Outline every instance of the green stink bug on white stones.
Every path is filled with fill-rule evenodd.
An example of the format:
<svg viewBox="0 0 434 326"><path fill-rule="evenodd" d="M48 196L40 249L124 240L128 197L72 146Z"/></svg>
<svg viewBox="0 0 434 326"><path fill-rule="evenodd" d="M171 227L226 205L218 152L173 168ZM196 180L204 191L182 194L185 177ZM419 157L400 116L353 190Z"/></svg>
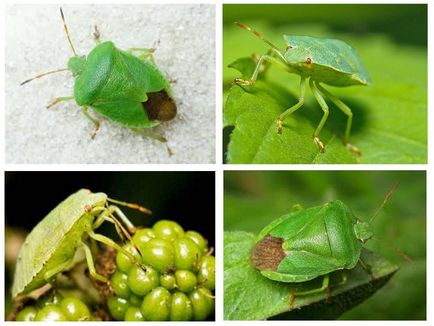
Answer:
<svg viewBox="0 0 434 326"><path fill-rule="evenodd" d="M169 82L158 68L153 57L154 49L140 48L132 48L126 51L119 50L112 41L100 42L98 30L96 26L94 35L97 45L87 56L79 56L72 43L65 21L62 9L60 10L65 32L74 56L69 59L67 67L40 74L21 83L23 85L35 79L54 73L65 71L71 71L75 79L73 96L56 97L47 107L47 109L62 101L73 100L81 107L84 114L95 126L93 137L99 129L100 124L99 120L89 114L88 109L90 107L99 114L116 123L144 136L166 142L166 138L150 130L161 122L170 120L175 117L177 110Z"/></svg>
<svg viewBox="0 0 434 326"><path fill-rule="evenodd" d="M309 85L313 94L323 110L323 116L313 134L313 139L321 152L325 152L325 147L319 136L322 129L328 117L329 109L324 97L329 99L348 117L343 141L346 147L359 156L362 152L355 146L349 143L353 115L351 109L344 103L324 88L320 83L341 87L355 85L367 85L371 83L370 77L354 49L349 45L341 40L308 36L288 35L283 35L286 45L286 49L283 53L273 44L256 31L241 23L235 23L240 27L251 32L271 47L269 54L262 55L259 59L252 75L249 80L235 79L235 83L241 85L251 85L255 83L262 65L267 62L276 66L287 72L296 74L301 77L300 88L300 97L297 103L280 114L277 120L277 132L281 135L283 128L283 121L304 104L305 96L306 80L309 79Z"/></svg>
<svg viewBox="0 0 434 326"><path fill-rule="evenodd" d="M336 271L354 268L359 261L363 267L365 265L361 259L362 244L374 237L371 228L371 222L390 198L398 186L397 183L387 195L380 207L368 222L362 221L355 217L347 205L338 200L314 207L284 215L263 228L258 235L251 256L252 265L264 276L275 281L294 283L305 282L323 276L323 283L321 288L294 293L298 295L306 295L321 292L328 288L329 282L329 274Z"/></svg>
<svg viewBox="0 0 434 326"><path fill-rule="evenodd" d="M108 221L112 223L125 235L135 232L135 227L118 207L109 203L126 206L151 215L151 211L138 205L110 199L105 193L93 193L86 189L81 189L67 198L56 207L43 219L38 223L28 235L19 253L15 270L15 275L12 290L12 297L14 298L21 293L25 294L46 284L57 274L71 267L74 261L74 256L79 248L83 248L91 277L103 282L109 281L103 276L96 273L91 251L86 241L88 237L121 251L136 263L134 256L122 248L111 239L103 235L94 232L103 222Z"/></svg>

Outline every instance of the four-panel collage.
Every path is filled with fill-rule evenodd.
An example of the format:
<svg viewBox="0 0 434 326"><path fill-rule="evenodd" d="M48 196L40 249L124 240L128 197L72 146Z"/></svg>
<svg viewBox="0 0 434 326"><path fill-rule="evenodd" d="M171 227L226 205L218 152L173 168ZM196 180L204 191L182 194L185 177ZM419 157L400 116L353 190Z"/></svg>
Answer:
<svg viewBox="0 0 434 326"><path fill-rule="evenodd" d="M364 321L380 326L386 321L409 324L429 324L430 262L429 220L432 169L428 152L430 122L428 115L428 46L431 36L428 3L279 1L275 3L221 0L156 2L142 0L131 3L15 3L11 0L1 6L4 11L4 52L3 195L1 307L5 324L20 322L193 322L222 325L230 323L272 325L283 322L316 321L354 325Z"/></svg>

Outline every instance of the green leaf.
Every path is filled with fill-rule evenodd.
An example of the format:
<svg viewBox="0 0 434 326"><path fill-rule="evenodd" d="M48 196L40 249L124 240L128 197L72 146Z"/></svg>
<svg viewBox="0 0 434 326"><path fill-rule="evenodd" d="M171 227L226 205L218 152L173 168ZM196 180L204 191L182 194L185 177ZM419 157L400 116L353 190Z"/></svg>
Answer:
<svg viewBox="0 0 434 326"><path fill-rule="evenodd" d="M359 264L353 269L346 272L347 280L344 284L339 285L342 280L342 271L331 275L331 291L307 296L295 296L294 300L291 299L291 292L320 287L321 279L305 282L295 287L293 284L272 281L266 278L250 265L250 254L255 241L254 233L242 232L225 232L224 239L224 318L228 320L258 320L274 318L279 319L335 319L347 310L363 301L384 285L397 270L397 266L367 250L362 253L363 259L371 268L369 275Z"/></svg>
<svg viewBox="0 0 434 326"><path fill-rule="evenodd" d="M226 152L227 163L411 163L427 163L427 63L426 48L392 43L387 37L378 35L359 38L349 35L334 35L323 28L309 26L306 34L339 38L351 44L357 51L372 77L373 84L365 87L359 86L340 88L324 85L327 89L345 102L354 111L353 126L350 141L362 150L362 156L358 158L346 148L342 143L346 117L340 110L330 103L330 115L319 137L327 147L325 153L321 153L312 139L312 135L322 116L322 112L308 88L305 105L285 120L282 135L277 134L277 116L296 102L299 95L299 76L288 74L270 66L254 86L245 86L233 85L228 89L224 111L224 127L234 126ZM234 60L248 50L233 44L247 44L251 52L264 48L260 41L238 28L227 27L224 34L225 49L224 60ZM232 65L246 78L250 77L254 63L251 58L243 57ZM224 82L227 86L236 77L242 77L233 69L224 68ZM263 35L274 35L280 31L259 24ZM278 43L279 48L283 48L283 42L276 37L271 40ZM287 29L295 32L303 27L291 26Z"/></svg>

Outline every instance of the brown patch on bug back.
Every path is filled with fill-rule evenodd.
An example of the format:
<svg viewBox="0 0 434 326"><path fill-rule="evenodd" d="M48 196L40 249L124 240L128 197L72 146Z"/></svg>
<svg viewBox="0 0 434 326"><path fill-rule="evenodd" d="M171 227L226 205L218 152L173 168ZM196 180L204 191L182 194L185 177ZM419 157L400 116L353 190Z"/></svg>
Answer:
<svg viewBox="0 0 434 326"><path fill-rule="evenodd" d="M169 96L165 90L160 91L152 93L147 93L148 99L146 102L142 102L142 105L146 112L150 120L167 121L172 120L176 116L177 112L177 108L175 103L173 99Z"/></svg>
<svg viewBox="0 0 434 326"><path fill-rule="evenodd" d="M251 257L251 260L254 267L260 270L268 270L275 271L279 265L282 260L286 257L285 251L282 249L283 239L267 235L263 239L259 241L253 249Z"/></svg>
<svg viewBox="0 0 434 326"><path fill-rule="evenodd" d="M310 57L309 56L306 60L306 64L309 65L311 65L312 61Z"/></svg>

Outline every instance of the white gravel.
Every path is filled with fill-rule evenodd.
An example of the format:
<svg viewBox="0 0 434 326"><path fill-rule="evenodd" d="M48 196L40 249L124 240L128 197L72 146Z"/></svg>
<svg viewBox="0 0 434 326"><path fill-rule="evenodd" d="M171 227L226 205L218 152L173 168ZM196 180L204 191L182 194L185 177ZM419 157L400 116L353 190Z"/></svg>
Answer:
<svg viewBox="0 0 434 326"><path fill-rule="evenodd" d="M169 78L177 80L173 85L174 96L178 106L178 114L175 119L160 126L155 130L166 135L173 155L169 156L165 145L153 140L145 138L105 120L94 140L90 137L94 127L84 116L74 101L64 102L49 110L44 109L53 97L72 95L73 81L71 73L64 72L39 79L20 87L19 83L39 73L64 67L72 53L63 30L58 5L15 5L6 7L6 163L215 163L215 5L66 5L62 7L75 48L79 54L87 54L95 45L92 35L93 26L97 25L101 33L101 40L111 40L121 49L158 46L154 57L159 67Z"/></svg>

